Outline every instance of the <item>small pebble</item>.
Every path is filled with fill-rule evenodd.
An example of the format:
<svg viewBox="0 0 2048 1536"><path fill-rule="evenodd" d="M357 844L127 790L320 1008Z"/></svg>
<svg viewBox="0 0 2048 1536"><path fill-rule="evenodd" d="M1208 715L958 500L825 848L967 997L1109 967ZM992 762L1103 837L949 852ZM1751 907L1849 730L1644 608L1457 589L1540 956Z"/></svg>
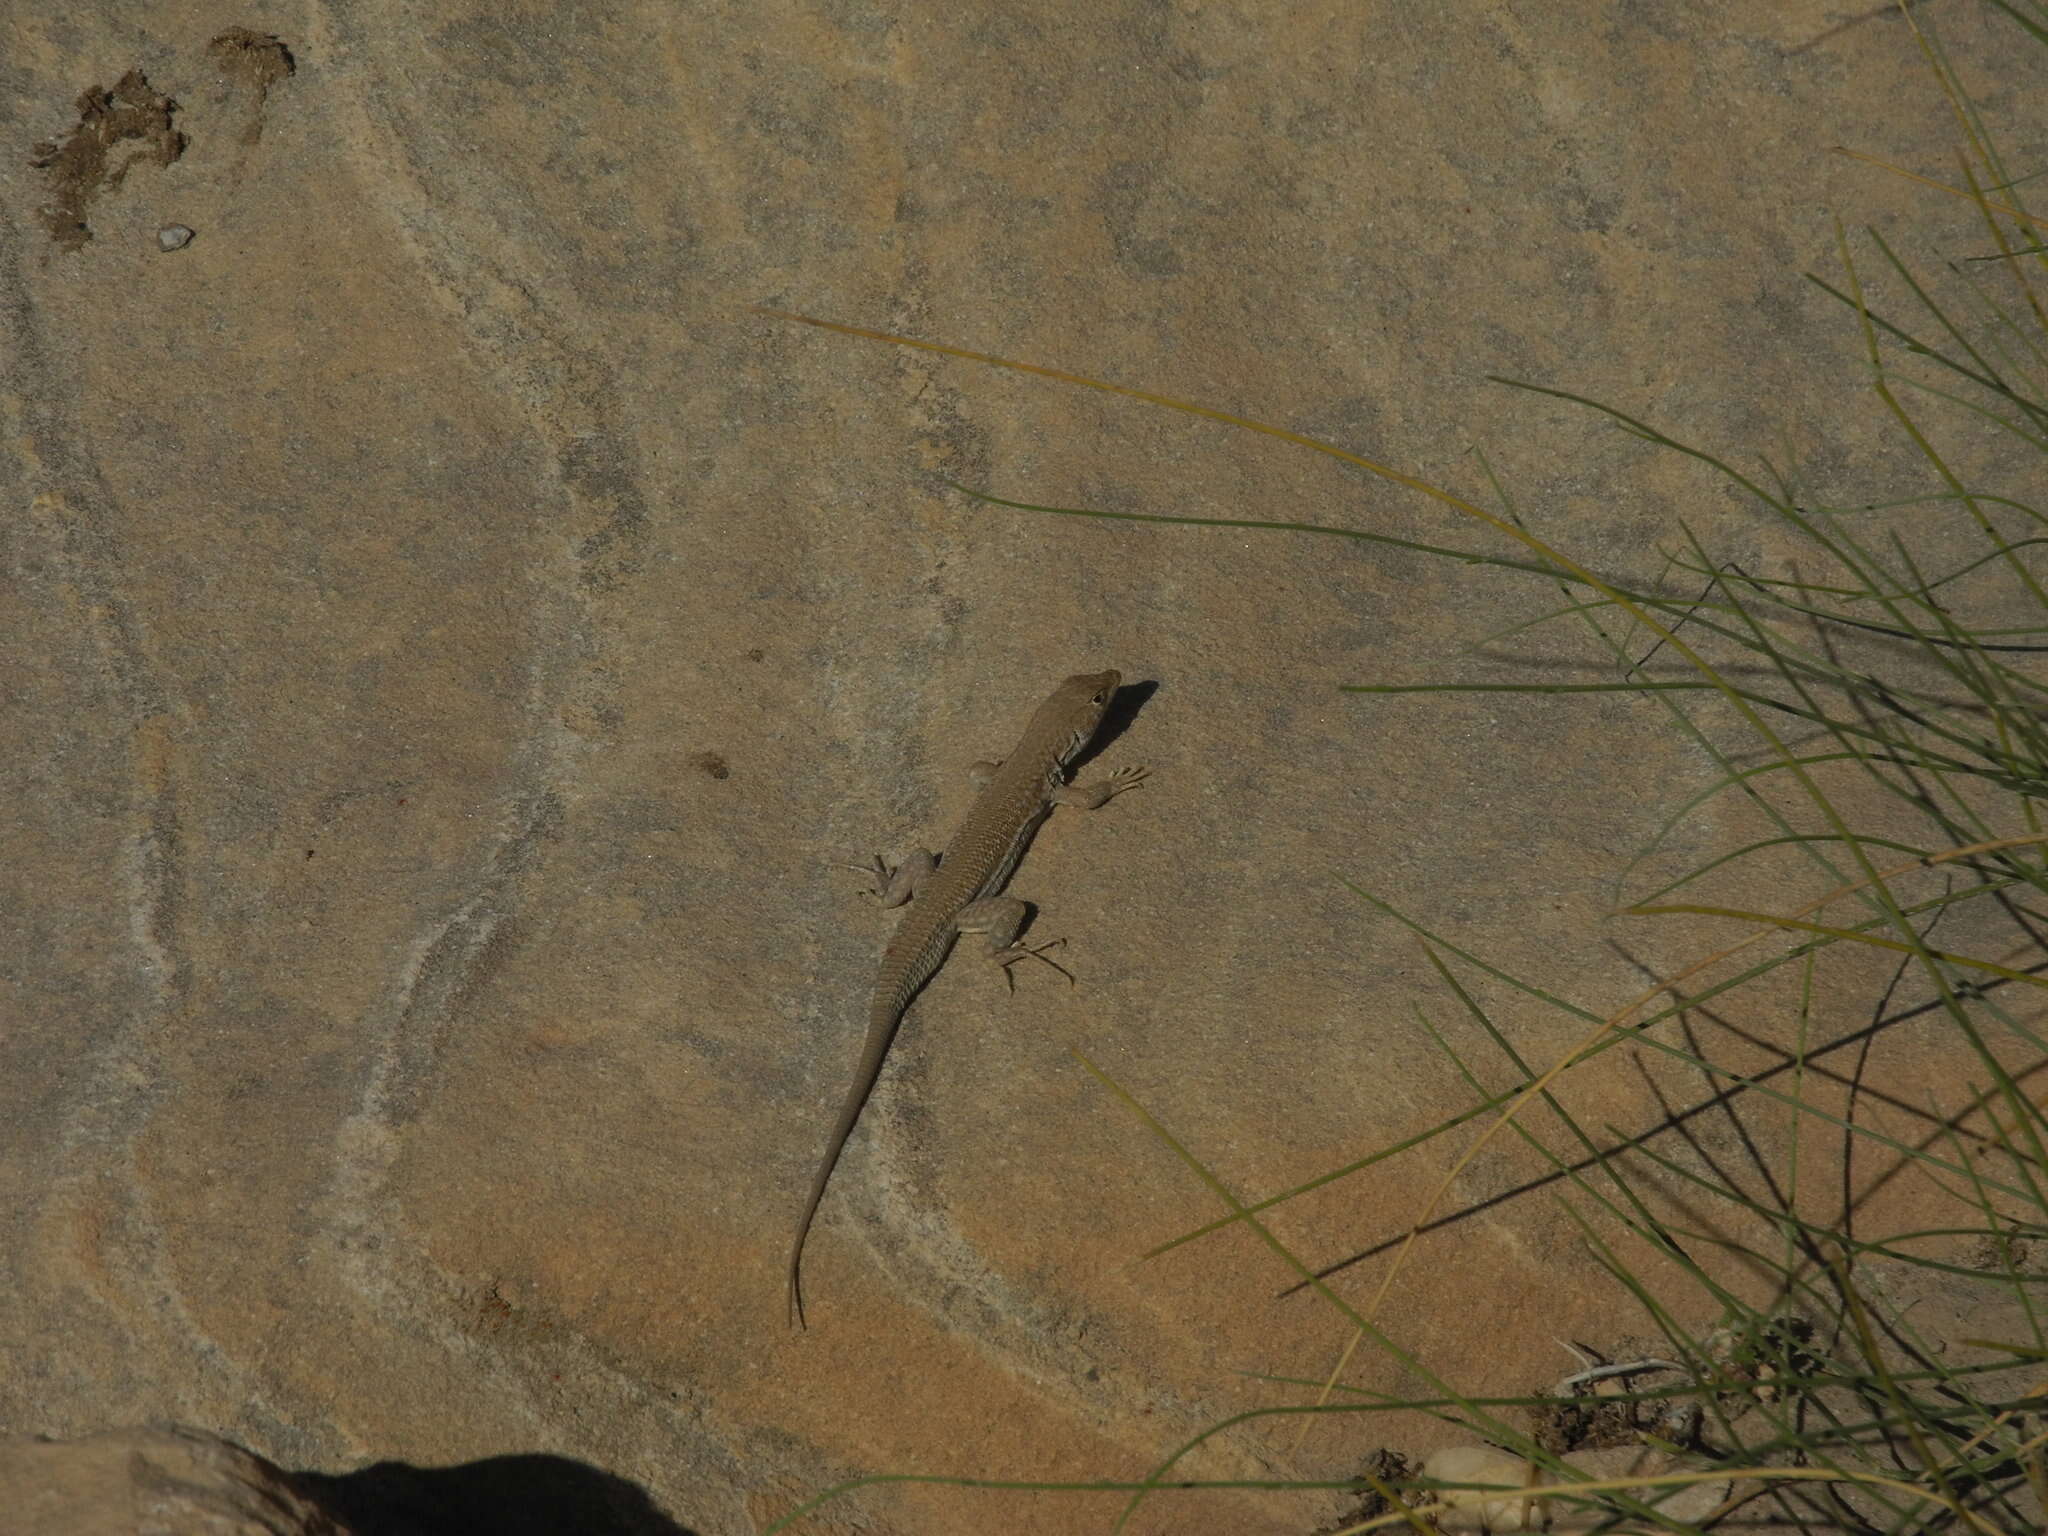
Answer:
<svg viewBox="0 0 2048 1536"><path fill-rule="evenodd" d="M177 224L162 226L156 234L161 249L167 252L182 249L193 240L195 233L191 228Z"/></svg>

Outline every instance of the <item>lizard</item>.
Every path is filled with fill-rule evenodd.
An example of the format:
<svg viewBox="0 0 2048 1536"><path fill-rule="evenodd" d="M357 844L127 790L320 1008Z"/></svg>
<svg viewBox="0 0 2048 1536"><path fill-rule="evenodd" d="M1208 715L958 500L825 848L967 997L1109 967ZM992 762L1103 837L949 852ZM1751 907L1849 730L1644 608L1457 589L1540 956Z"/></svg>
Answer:
<svg viewBox="0 0 2048 1536"><path fill-rule="evenodd" d="M911 903L883 953L871 998L866 1034L854 1077L815 1173L791 1246L787 1269L789 1319L794 1326L804 1326L799 1270L805 1242L837 1162L876 1083L892 1040L913 998L940 968L958 937L982 934L989 958L1005 970L1024 958L1038 958L1073 978L1041 952L1063 940L1027 945L1014 942L1029 910L1024 902L1000 894L1036 830L1057 805L1094 809L1145 779L1148 769L1135 766L1118 768L1108 779L1085 785L1067 784L1067 771L1093 738L1122 679L1119 671L1109 670L1068 676L1036 710L1015 750L1001 762L973 765L980 793L939 860L920 849L892 869L877 856L870 865L848 865L869 876L872 894L886 908Z"/></svg>

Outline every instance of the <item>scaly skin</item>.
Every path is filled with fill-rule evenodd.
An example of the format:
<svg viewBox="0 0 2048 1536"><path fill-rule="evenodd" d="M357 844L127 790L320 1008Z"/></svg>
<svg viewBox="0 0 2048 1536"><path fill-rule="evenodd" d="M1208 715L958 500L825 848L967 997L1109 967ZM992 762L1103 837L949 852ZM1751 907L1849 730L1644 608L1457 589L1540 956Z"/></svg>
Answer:
<svg viewBox="0 0 2048 1536"><path fill-rule="evenodd" d="M1068 677L1035 712L1015 750L987 778L976 801L934 869L928 854L916 857L876 887L885 904L896 905L913 891L915 897L883 954L872 997L866 1038L852 1083L811 1186L787 1261L790 1321L803 1325L800 1266L805 1241L835 1166L877 1080L891 1042L912 999L941 966L957 937L966 932L986 934L990 958L1007 967L1049 945L1019 946L1012 942L1025 913L1024 904L998 896L1036 831L1057 804L1093 809L1144 778L1144 768L1124 768L1100 784L1068 786L1065 773L1094 735L1119 684L1120 673L1110 670Z"/></svg>

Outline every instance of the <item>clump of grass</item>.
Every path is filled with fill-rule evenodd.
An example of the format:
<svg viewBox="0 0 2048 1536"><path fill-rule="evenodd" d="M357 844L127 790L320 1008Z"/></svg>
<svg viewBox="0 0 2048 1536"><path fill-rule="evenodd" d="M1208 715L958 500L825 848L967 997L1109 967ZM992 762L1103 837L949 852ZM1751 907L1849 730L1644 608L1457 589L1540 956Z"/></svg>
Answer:
<svg viewBox="0 0 2048 1536"><path fill-rule="evenodd" d="M1061 1486L1127 1494L1122 1519L1165 1489L1250 1486L1329 1490L1327 1480L1218 1484L1174 1475L1198 1444L1245 1421L1290 1413L1311 1421L1422 1411L1524 1459L1554 1512L1677 1531L1738 1519L1798 1529L2037 1531L2048 1508L2047 1268L2033 1256L2048 1233L2048 1117L2027 1086L2048 1064L2040 990L2048 986L2048 682L2048 590L2034 568L2048 522L2020 484L1973 486L1947 442L1989 427L2029 466L2048 463L2048 309L2040 301L2044 230L1934 39L1908 17L1961 127L1963 170L1947 191L1977 209L1985 243L1940 299L1874 230L1859 248L1838 231L1839 279L1817 279L1857 335L1873 402L1918 454L1925 484L1881 505L1817 502L1787 464L1747 470L1611 407L1547 386L1501 380L1602 412L1622 429L1723 475L1800 555L1772 572L1736 564L1681 524L1653 581L1599 571L1532 533L1496 479L1494 511L1320 441L1184 402L947 347L834 325L834 329L1028 371L1228 422L1341 459L1433 498L1522 546L1514 557L1316 525L1039 507L958 488L994 505L1067 515L1229 526L1384 543L1557 586L1562 601L1540 622L1579 625L1606 674L1535 683L1360 683L1359 694L1479 689L1640 694L1714 767L1706 787L1673 807L1658 839L1708 808L1755 829L1742 843L1626 900L1630 915L1732 920L1748 933L1613 1008L1545 992L1371 891L1358 896L1415 934L1445 991L1501 1060L1467 1060L1442 1029L1423 1023L1471 1088L1471 1106L1419 1136L1262 1200L1244 1200L1092 1061L1083 1064L1213 1191L1224 1214L1154 1253L1242 1223L1351 1330L1352 1346L1323 1378L1284 1382L1308 1401L1238 1416L1189 1441L1140 1480ZM1568 1189L1581 1237L1634 1307L1655 1369L1580 1372L1589 1385L1494 1398L1462 1394L1376 1324L1381 1305L1460 1170L1503 1133L1531 1147ZM1270 1232L1261 1212L1482 1118L1365 1303L1356 1305ZM1782 1111L1786 1165L1734 1169L1574 1115L1553 1089L1564 1075L1620 1043L1669 1057L1713 1085L1718 1110L1764 1102ZM1860 1077L1830 1084L1817 1024L1842 976L1867 977L1874 1030L1909 1013L1940 1023L1972 1086L1962 1105L1917 1104L1917 1134L1866 1111ZM1545 1066L1525 1060L1469 982L1474 973L1585 1026L1574 1047ZM1939 1223L1884 1231L1851 1190L1848 1166L1860 1155L1939 1192ZM1369 1470L1357 1490L1379 1501L1344 1529L1419 1528L1446 1493L1392 1458ZM1672 1456L1664 1477L1595 1478L1571 1454L1596 1425ZM1778 1067L1736 1072L1689 1025L1703 1013L1743 1021L1774 1045ZM1429 1395L1390 1397L1345 1382L1357 1345L1366 1342ZM1938 1290L1990 1336L1929 1332L1910 1300ZM1771 909L1706 893L1767 878L1811 899ZM1674 1487L1725 1484L1718 1507L1677 1517L1665 1500ZM2048 44L2048 8L1988 0L2033 42ZM1866 295L1872 267L1909 301L1895 314ZM1817 1131L1838 1149L1820 1173L1798 1161ZM1790 1036L1755 1024L1792 997ZM1887 972L1834 964L1854 953L1885 961ZM1696 1219L1670 1216L1674 1187ZM1513 646L1527 624L1487 642Z"/></svg>

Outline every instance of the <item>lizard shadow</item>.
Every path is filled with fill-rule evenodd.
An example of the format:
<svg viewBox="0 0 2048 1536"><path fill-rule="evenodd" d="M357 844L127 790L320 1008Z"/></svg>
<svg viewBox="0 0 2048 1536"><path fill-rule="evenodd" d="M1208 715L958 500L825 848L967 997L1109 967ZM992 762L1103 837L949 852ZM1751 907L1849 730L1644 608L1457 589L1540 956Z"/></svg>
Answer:
<svg viewBox="0 0 2048 1536"><path fill-rule="evenodd" d="M1076 773L1130 728L1138 714L1159 690L1161 685L1155 679L1122 683L1112 699L1089 745L1073 766Z"/></svg>

